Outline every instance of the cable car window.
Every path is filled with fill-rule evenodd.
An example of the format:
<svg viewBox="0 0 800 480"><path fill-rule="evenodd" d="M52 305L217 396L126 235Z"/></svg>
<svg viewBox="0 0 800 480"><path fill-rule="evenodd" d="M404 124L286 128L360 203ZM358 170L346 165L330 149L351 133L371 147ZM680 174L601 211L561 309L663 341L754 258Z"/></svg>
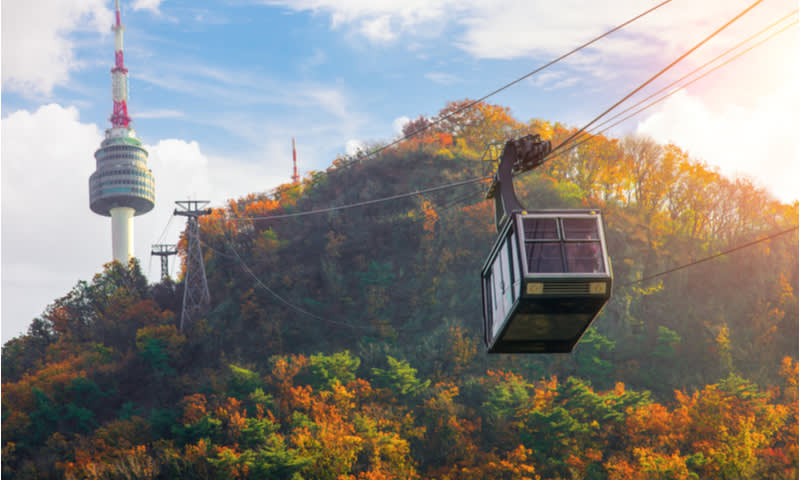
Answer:
<svg viewBox="0 0 800 480"><path fill-rule="evenodd" d="M501 327L506 316L512 304L507 297L510 296L510 286L508 283L507 266L504 267L505 248L501 248L494 262L491 277L493 283L492 290L494 297L492 319L492 324L493 334L496 335Z"/></svg>
<svg viewBox="0 0 800 480"><path fill-rule="evenodd" d="M557 240L559 239L557 222L555 218L523 218L523 223L525 240Z"/></svg>
<svg viewBox="0 0 800 480"><path fill-rule="evenodd" d="M563 218L562 221L564 232L564 238L567 240L599 240L599 232L597 218Z"/></svg>
<svg viewBox="0 0 800 480"><path fill-rule="evenodd" d="M509 236L510 254L511 257L510 262L512 266L511 271L511 281L513 286L512 291L512 302L516 300L519 294L518 291L518 287L521 277L519 257L517 242L517 236Z"/></svg>
<svg viewBox="0 0 800 480"><path fill-rule="evenodd" d="M564 272L561 245L557 242L526 242L526 255L528 262L528 273L559 273Z"/></svg>
<svg viewBox="0 0 800 480"><path fill-rule="evenodd" d="M493 296L492 285L490 277L484 278L484 284L486 291L484 298L486 299L486 303L485 308L487 314L487 318L492 318L488 316L493 310Z"/></svg>
<svg viewBox="0 0 800 480"><path fill-rule="evenodd" d="M506 245L504 249L506 252L507 262L509 273L509 285L513 285L515 278L514 267L513 269L514 262L512 246L513 246L513 242L511 238L507 238Z"/></svg>
<svg viewBox="0 0 800 480"><path fill-rule="evenodd" d="M604 273L601 245L599 241L581 242L569 243L565 244L567 260L567 271L571 273Z"/></svg>

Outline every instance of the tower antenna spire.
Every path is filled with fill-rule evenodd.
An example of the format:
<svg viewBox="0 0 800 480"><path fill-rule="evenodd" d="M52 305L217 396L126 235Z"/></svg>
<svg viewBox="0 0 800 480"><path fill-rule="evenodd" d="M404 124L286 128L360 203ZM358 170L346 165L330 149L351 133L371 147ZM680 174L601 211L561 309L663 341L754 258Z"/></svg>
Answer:
<svg viewBox="0 0 800 480"><path fill-rule="evenodd" d="M297 167L297 161L296 148L295 139L296 138L292 137L293 162L293 172L292 179L294 184L295 184L299 183L299 177Z"/></svg>
<svg viewBox="0 0 800 480"><path fill-rule="evenodd" d="M129 127L131 119L127 110L128 88L127 76L128 70L124 65L123 44L123 33L126 27L121 23L120 0L115 0L115 24L111 27L114 33L115 43L115 63L112 69L112 90L113 112L110 120L114 128Z"/></svg>

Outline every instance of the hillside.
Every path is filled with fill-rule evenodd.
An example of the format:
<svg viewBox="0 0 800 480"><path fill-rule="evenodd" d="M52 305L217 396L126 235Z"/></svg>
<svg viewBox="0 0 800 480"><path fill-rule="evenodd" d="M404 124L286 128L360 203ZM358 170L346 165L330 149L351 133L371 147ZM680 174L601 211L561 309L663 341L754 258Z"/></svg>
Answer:
<svg viewBox="0 0 800 480"><path fill-rule="evenodd" d="M494 238L493 205L483 199L487 184L479 182L352 208L330 209L486 176L492 168L485 155L488 143L533 132L557 143L575 130L542 120L516 121L503 106L480 104L372 157L336 159L326 172L312 172L300 184L239 198L200 220L212 307L203 320L178 331L183 284L166 281L149 286L137 265L112 264L53 303L25 335L5 343L2 353L3 474L18 478L621 478L796 478L798 471L798 241L796 231L647 282L641 279L787 229L797 224L798 206L782 204L748 181L727 179L672 145L659 145L646 138L595 138L516 180L517 195L528 208L601 208L615 274L613 298L571 355L485 355L481 341L480 269ZM430 123L421 117L407 126L407 133ZM466 101L449 103L440 114L454 112Z"/></svg>

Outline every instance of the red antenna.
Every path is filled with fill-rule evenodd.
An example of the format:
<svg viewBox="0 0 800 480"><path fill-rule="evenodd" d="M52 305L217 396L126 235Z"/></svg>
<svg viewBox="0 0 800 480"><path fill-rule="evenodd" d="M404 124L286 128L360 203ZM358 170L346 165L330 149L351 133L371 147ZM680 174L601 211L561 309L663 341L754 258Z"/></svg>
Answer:
<svg viewBox="0 0 800 480"><path fill-rule="evenodd" d="M112 90L113 112L110 120L112 124L112 128L129 128L131 118L128 114L127 107L128 89L127 76L128 70L124 67L123 52L123 32L125 28L121 23L120 6L120 0L115 0L115 6L116 22L112 27L115 37L115 66L111 69L112 75Z"/></svg>
<svg viewBox="0 0 800 480"><path fill-rule="evenodd" d="M292 179L295 184L299 183L299 177L297 169L297 161L296 148L295 139L296 138L292 137L293 160L293 172Z"/></svg>

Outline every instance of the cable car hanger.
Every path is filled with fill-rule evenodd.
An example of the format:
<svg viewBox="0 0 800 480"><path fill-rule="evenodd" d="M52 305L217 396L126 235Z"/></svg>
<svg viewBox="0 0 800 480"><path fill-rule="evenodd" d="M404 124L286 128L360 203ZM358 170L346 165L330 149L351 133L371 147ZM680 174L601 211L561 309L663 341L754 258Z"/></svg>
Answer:
<svg viewBox="0 0 800 480"><path fill-rule="evenodd" d="M495 205L496 227L499 232L505 219L508 219L508 212L519 211L524 211L515 193L512 180L513 175L524 173L537 167L543 163L545 158L551 151L551 141L542 141L540 135L528 135L519 139L507 141L505 146L497 169L493 177L492 182L486 196L487 199L495 198ZM500 195L496 195L498 186L500 190Z"/></svg>

